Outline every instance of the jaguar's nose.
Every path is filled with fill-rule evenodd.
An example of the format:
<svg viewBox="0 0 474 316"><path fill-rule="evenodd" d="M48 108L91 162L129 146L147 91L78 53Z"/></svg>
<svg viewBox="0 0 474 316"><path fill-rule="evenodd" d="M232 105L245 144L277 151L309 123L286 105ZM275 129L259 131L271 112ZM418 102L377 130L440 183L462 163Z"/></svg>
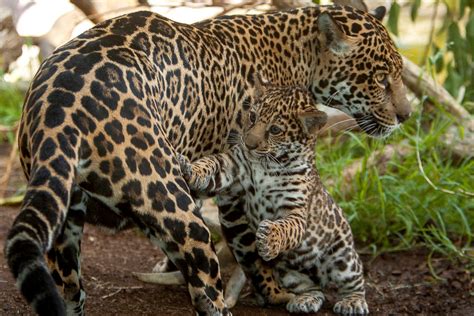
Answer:
<svg viewBox="0 0 474 316"><path fill-rule="evenodd" d="M411 113L412 112L407 112L409 113L396 114L397 119L400 124L404 122L410 117Z"/></svg>

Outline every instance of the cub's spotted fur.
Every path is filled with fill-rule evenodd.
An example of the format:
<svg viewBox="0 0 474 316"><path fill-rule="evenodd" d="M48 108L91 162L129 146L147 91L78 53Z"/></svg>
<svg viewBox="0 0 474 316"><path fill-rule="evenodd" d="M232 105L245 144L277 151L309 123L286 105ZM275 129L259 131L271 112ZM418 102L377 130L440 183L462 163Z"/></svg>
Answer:
<svg viewBox="0 0 474 316"><path fill-rule="evenodd" d="M314 164L315 133L326 121L326 115L318 110L310 94L299 87L267 87L251 109L244 131L242 144L232 147L228 152L202 158L190 164L184 157L180 158L182 170L188 183L198 196L204 197L216 195L217 205L232 203L243 205L251 230L234 238L239 244L231 244L235 254L245 256L248 252L246 247L255 237L259 255L266 261L272 260L278 281L285 288L296 294L287 304L288 311L299 313L317 312L323 304L324 296L320 288L330 282L337 284L339 297L333 311L343 314L367 314L362 266L354 247L351 230L340 208L334 202L322 184Z"/></svg>
<svg viewBox="0 0 474 316"><path fill-rule="evenodd" d="M249 16L220 17L192 25L177 23L152 12L136 12L105 21L59 48L42 64L27 93L19 129L20 158L28 183L24 202L7 238L5 252L8 264L23 295L39 315L84 314L85 293L81 282L80 243L85 222L101 225L118 231L136 225L153 241L159 245L186 279L192 303L199 313L211 315L228 314L223 298L219 265L211 244L211 239L182 176L175 152L180 152L193 159L226 150L228 138L242 132L242 112L253 90L252 74L257 71L277 84L303 86L310 89L318 102L336 107L355 117L366 132L373 135L386 135L408 117L409 109L401 79L402 60L387 32L376 16L350 7L326 6ZM271 268L252 251L240 262L251 268L252 283L269 304L287 300L289 296L274 280ZM229 241L247 227L244 219L235 216L236 205L223 205L220 213L225 215L224 233Z"/></svg>

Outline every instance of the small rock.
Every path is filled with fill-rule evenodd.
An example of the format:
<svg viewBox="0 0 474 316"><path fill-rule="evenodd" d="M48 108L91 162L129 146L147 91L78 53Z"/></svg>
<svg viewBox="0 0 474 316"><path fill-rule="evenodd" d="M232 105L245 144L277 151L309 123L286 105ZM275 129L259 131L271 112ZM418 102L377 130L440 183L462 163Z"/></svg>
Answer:
<svg viewBox="0 0 474 316"><path fill-rule="evenodd" d="M459 290L462 289L462 286L461 282L460 282L456 280L454 281L452 281L451 286L455 289Z"/></svg>

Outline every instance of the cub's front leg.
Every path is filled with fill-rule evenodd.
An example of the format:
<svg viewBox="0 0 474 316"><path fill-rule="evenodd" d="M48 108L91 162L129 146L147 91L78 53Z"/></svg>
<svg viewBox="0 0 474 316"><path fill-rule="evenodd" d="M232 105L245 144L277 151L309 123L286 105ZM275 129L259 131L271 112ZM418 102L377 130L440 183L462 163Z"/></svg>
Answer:
<svg viewBox="0 0 474 316"><path fill-rule="evenodd" d="M259 255L266 261L274 259L282 252L296 248L302 242L306 229L306 220L305 211L301 209L301 211L293 213L284 218L276 220L264 220L259 224L256 236L256 242Z"/></svg>
<svg viewBox="0 0 474 316"><path fill-rule="evenodd" d="M227 154L219 154L205 157L197 160L191 163L185 155L178 154L178 160L180 164L181 170L186 181L191 190L200 198L212 197L232 185L238 175L238 168Z"/></svg>

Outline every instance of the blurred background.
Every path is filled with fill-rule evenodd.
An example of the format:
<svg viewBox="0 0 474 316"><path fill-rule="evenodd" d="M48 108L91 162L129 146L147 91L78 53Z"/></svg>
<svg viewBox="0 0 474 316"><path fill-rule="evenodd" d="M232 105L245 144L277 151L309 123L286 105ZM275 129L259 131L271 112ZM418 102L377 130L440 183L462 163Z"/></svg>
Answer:
<svg viewBox="0 0 474 316"><path fill-rule="evenodd" d="M389 10L384 21L406 61L404 80L407 85L414 112L410 120L390 137L382 140L372 139L354 130L348 131L343 128L329 128L317 146L317 165L326 185L345 211L349 219L361 253L373 255L408 250L421 253L428 263L432 278L442 280L450 279L432 264L434 258L447 259L469 276L468 292L471 298L474 294L472 276L474 265L473 231L474 227L474 81L474 0L388 0L384 1L366 1L370 9L384 4ZM164 1L110 0L81 1L49 0L0 0L0 205L15 205L21 201L25 184L19 165L15 145L15 135L25 92L40 63L58 46L105 19L136 10L152 10L177 21L191 23L225 14L253 14L305 5L331 4L327 1L256 0L252 1L226 0ZM333 123L340 119L338 113L334 113Z"/></svg>

